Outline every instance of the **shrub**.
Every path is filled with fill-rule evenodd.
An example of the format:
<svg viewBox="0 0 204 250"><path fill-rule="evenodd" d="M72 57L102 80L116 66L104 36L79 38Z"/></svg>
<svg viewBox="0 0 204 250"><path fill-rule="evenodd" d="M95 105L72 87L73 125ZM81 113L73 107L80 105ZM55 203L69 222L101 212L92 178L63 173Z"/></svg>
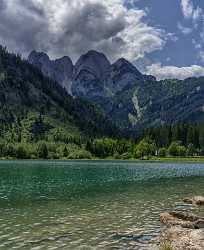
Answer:
<svg viewBox="0 0 204 250"><path fill-rule="evenodd" d="M136 146L134 152L134 157L137 158L142 158L142 159L146 157L148 157L152 155L155 155L156 147L155 143L153 141L144 139L137 145Z"/></svg>
<svg viewBox="0 0 204 250"><path fill-rule="evenodd" d="M17 146L16 151L16 158L19 159L24 159L28 158L28 156L27 152L23 146L22 145L18 145L20 146Z"/></svg>
<svg viewBox="0 0 204 250"><path fill-rule="evenodd" d="M91 153L85 150L81 149L82 150L78 150L73 152L69 154L68 159L91 159L92 157Z"/></svg>
<svg viewBox="0 0 204 250"><path fill-rule="evenodd" d="M131 159L132 158L132 154L128 152L125 152L127 153L123 153L121 156L121 159L126 160Z"/></svg>
<svg viewBox="0 0 204 250"><path fill-rule="evenodd" d="M186 154L186 147L181 145L179 144L181 143L176 142L172 142L168 149L168 151L169 155L174 156L185 156Z"/></svg>
<svg viewBox="0 0 204 250"><path fill-rule="evenodd" d="M165 157L167 153L167 152L166 148L160 148L158 152L158 156L161 157Z"/></svg>
<svg viewBox="0 0 204 250"><path fill-rule="evenodd" d="M37 154L40 159L47 159L48 157L48 149L46 143L42 142L40 142L37 146Z"/></svg>

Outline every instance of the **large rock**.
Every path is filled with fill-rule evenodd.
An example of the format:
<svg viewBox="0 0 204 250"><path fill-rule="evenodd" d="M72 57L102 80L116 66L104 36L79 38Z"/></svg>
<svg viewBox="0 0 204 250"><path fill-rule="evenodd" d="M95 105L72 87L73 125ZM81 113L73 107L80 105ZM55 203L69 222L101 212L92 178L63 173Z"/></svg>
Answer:
<svg viewBox="0 0 204 250"><path fill-rule="evenodd" d="M197 216L196 215L184 212L171 212L169 213L162 213L160 216L160 221L164 224L168 226L180 226L184 228L188 228L195 229L204 228L204 218Z"/></svg>
<svg viewBox="0 0 204 250"><path fill-rule="evenodd" d="M160 216L160 221L167 226L167 229L162 233L160 242L161 248L161 249L166 247L163 246L169 246L169 249L176 250L204 250L204 218L198 216L190 213L184 212L179 212L175 211L177 212L163 213Z"/></svg>
<svg viewBox="0 0 204 250"><path fill-rule="evenodd" d="M196 230L192 229L185 229L185 231L182 227L176 226L174 226L169 228L162 234L161 245L162 246L166 244L170 246L172 250L204 250L204 229L200 229Z"/></svg>
<svg viewBox="0 0 204 250"><path fill-rule="evenodd" d="M196 205L204 205L204 197L202 196L194 196L196 197L189 198L185 198L183 201L186 203Z"/></svg>

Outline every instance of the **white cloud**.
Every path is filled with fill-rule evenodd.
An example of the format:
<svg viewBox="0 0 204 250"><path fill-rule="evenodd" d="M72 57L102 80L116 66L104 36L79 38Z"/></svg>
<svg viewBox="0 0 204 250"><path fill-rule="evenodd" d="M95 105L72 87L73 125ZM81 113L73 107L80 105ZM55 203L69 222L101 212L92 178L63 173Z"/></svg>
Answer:
<svg viewBox="0 0 204 250"><path fill-rule="evenodd" d="M159 62L158 64L154 64L146 67L146 72L144 73L149 74L155 76L158 80L169 79L178 79L183 80L190 77L197 77L204 76L204 67L199 66L197 65L193 65L188 67L184 67L166 66L162 66Z"/></svg>
<svg viewBox="0 0 204 250"><path fill-rule="evenodd" d="M190 35L188 34L192 33L193 29L188 27L183 26L179 21L177 25L177 26L180 31L185 35Z"/></svg>
<svg viewBox="0 0 204 250"><path fill-rule="evenodd" d="M201 49L198 53L198 57L203 64L204 62L204 51L202 50Z"/></svg>
<svg viewBox="0 0 204 250"><path fill-rule="evenodd" d="M17 51L26 54L34 49L38 50L42 50L48 53L53 57L57 57L65 55L69 55L75 60L83 53L90 49L95 49L105 53L112 61L119 57L124 57L130 60L134 60L143 56L147 53L157 50L162 49L168 36L163 30L148 25L143 19L147 14L144 10L136 9L127 9L124 5L122 0L14 0L0 0L0 4L4 7L0 9L0 43L7 45L9 49Z"/></svg>
<svg viewBox="0 0 204 250"><path fill-rule="evenodd" d="M181 0L181 7L184 17L188 19L193 19L195 21L199 19L203 14L203 13L202 9L198 6L195 7L192 1L193 0Z"/></svg>
<svg viewBox="0 0 204 250"><path fill-rule="evenodd" d="M202 47L201 43L198 42L194 39L192 39L192 43L195 49L200 50Z"/></svg>

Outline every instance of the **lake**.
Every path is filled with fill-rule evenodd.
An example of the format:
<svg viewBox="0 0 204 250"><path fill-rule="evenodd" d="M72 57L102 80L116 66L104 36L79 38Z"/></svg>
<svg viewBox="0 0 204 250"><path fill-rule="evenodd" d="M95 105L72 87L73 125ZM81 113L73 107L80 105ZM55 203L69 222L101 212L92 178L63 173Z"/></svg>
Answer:
<svg viewBox="0 0 204 250"><path fill-rule="evenodd" d="M113 161L5 161L0 161L0 249L31 249L35 250L42 249L146 249L149 242L159 235L161 228L158 217L161 212L178 209L197 210L200 214L204 214L204 210L184 205L181 200L187 196L204 195L204 164L195 163L165 163Z"/></svg>

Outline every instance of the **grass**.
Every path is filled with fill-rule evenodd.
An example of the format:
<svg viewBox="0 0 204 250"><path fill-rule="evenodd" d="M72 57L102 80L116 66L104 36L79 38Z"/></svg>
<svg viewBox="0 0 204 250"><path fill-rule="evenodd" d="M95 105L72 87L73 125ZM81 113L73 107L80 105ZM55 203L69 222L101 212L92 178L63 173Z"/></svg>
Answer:
<svg viewBox="0 0 204 250"><path fill-rule="evenodd" d="M152 157L148 160L153 161L167 161L182 162L204 162L204 157Z"/></svg>

